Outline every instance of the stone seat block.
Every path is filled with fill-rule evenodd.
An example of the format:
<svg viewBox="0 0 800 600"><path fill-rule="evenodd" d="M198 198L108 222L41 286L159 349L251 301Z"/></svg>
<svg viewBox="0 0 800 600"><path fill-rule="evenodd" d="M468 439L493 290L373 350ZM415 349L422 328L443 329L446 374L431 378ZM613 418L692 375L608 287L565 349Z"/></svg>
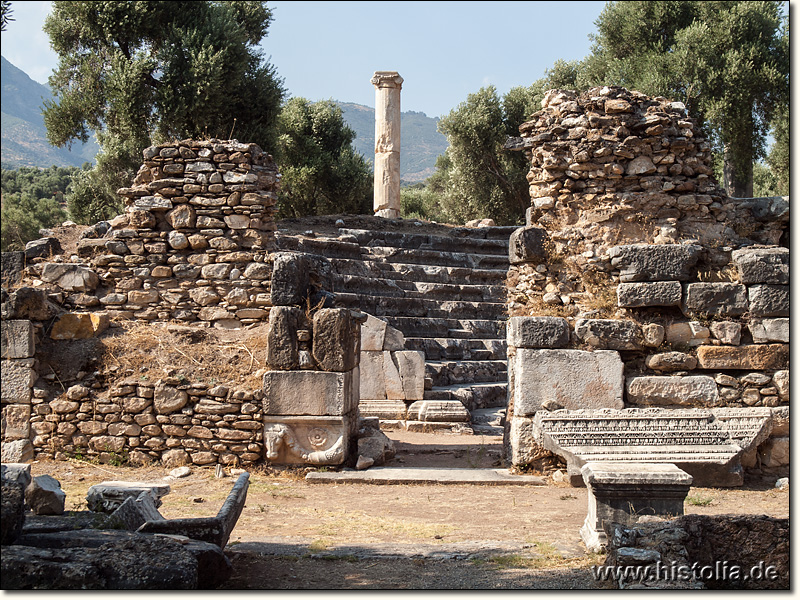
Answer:
<svg viewBox="0 0 800 600"><path fill-rule="evenodd" d="M586 518L580 532L581 536L589 551L601 551L607 542L604 526L611 523L634 525L642 515L652 515L670 519L684 514L684 502L693 480L690 475L673 464L625 462L588 462L581 469L581 474L588 491L588 509Z"/></svg>
<svg viewBox="0 0 800 600"><path fill-rule="evenodd" d="M408 419L411 421L434 422L470 422L470 413L461 402L455 401L422 400L412 403L408 408Z"/></svg>
<svg viewBox="0 0 800 600"><path fill-rule="evenodd" d="M215 544L220 548L224 549L229 539L231 533L244 507L249 485L250 473L243 473L238 478L231 491L216 516L212 517L148 520L136 530L140 533L155 533L184 536L194 540Z"/></svg>

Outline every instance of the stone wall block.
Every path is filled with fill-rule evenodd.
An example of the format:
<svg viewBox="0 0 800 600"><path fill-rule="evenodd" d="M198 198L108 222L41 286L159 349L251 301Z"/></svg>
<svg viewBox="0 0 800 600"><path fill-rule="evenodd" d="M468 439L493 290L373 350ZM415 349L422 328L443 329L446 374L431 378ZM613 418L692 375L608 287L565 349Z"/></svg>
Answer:
<svg viewBox="0 0 800 600"><path fill-rule="evenodd" d="M33 357L35 351L34 332L32 323L28 320L4 320L0 322L0 359L4 360L11 359L23 359Z"/></svg>
<svg viewBox="0 0 800 600"><path fill-rule="evenodd" d="M34 359L26 359L4 360L0 361L0 378L2 381L0 396L3 404L7 403L22 404L30 404L32 394L31 389L37 377L34 367Z"/></svg>
<svg viewBox="0 0 800 600"><path fill-rule="evenodd" d="M359 396L357 370L347 372L295 371L270 371L264 374L263 385L264 398L263 403L264 414L277 415L341 416L349 413L357 408Z"/></svg>
<svg viewBox="0 0 800 600"><path fill-rule="evenodd" d="M748 294L750 306L750 313L752 317L790 317L790 289L788 285L765 285L753 285L748 288Z"/></svg>
<svg viewBox="0 0 800 600"><path fill-rule="evenodd" d="M596 348L615 350L641 350L643 343L641 328L635 321L629 320L603 319L578 319L575 324L575 334L582 341Z"/></svg>
<svg viewBox="0 0 800 600"><path fill-rule="evenodd" d="M360 349L360 325L352 316L348 309L323 309L317 311L313 317L313 357L323 371L348 372L358 366Z"/></svg>
<svg viewBox="0 0 800 600"><path fill-rule="evenodd" d="M643 406L693 406L710 407L719 404L719 398L717 385L713 378L708 376L688 376L684 377L670 376L645 376L628 378L626 388L626 399L628 403Z"/></svg>
<svg viewBox="0 0 800 600"><path fill-rule="evenodd" d="M386 385L384 371L384 351L361 351L360 362L359 368L360 374L360 399L381 400L386 399Z"/></svg>
<svg viewBox="0 0 800 600"><path fill-rule="evenodd" d="M789 263L789 248L745 248L732 251L732 259L740 274L740 281L745 284L777 284L788 285L790 272Z"/></svg>
<svg viewBox="0 0 800 600"><path fill-rule="evenodd" d="M787 369L789 364L789 346L785 344L759 344L757 345L745 345L736 347L722 346L710 346L706 345L698 347L697 356L699 368L709 370L732 370L767 371L783 369Z"/></svg>
<svg viewBox="0 0 800 600"><path fill-rule="evenodd" d="M386 330L388 326L387 322L371 315L367 315L367 319L365 323L361 325L361 348L362 352L367 351L380 351L384 350L384 342Z"/></svg>
<svg viewBox="0 0 800 600"><path fill-rule="evenodd" d="M763 343L778 342L789 343L790 329L789 318L776 318L772 319L753 319L748 324L754 343L760 344Z"/></svg>
<svg viewBox="0 0 800 600"><path fill-rule="evenodd" d="M654 306L680 306L683 292L680 281L664 281L662 282L620 283L617 287L618 306L632 308Z"/></svg>
<svg viewBox="0 0 800 600"><path fill-rule="evenodd" d="M266 363L268 368L276 370L296 370L299 366L299 349L297 332L301 325L303 314L301 308L284 306L274 306L270 310L267 334Z"/></svg>
<svg viewBox="0 0 800 600"><path fill-rule="evenodd" d="M747 312L748 308L747 293L746 287L742 284L721 282L709 283L691 283L687 285L683 308L685 314L705 313L710 315L727 317L732 316L739 316Z"/></svg>
<svg viewBox="0 0 800 600"><path fill-rule="evenodd" d="M66 263L44 263L42 266L41 279L47 283L53 283L57 285L65 291L76 292L90 292L96 289L99 283L99 279L97 275L93 270L81 265Z"/></svg>
<svg viewBox="0 0 800 600"><path fill-rule="evenodd" d="M22 439L29 440L31 429L30 425L31 413L31 406L26 404L10 404L2 407L2 441L10 441Z"/></svg>
<svg viewBox="0 0 800 600"><path fill-rule="evenodd" d="M515 356L510 359L509 369L514 371L513 411L515 416L531 416L549 401L554 405L567 409L596 408L623 408L623 363L616 351L600 350L592 352L561 349L517 349Z"/></svg>
<svg viewBox="0 0 800 600"><path fill-rule="evenodd" d="M422 400L424 395L425 365L425 357L423 352L419 351L397 351L392 353L393 357L396 362L402 385L404 400Z"/></svg>
<svg viewBox="0 0 800 600"><path fill-rule="evenodd" d="M110 324L110 320L108 314L96 312L97 313L65 313L58 318L53 325L50 335L51 339L58 340L66 340L89 339L98 336L106 330Z"/></svg>
<svg viewBox="0 0 800 600"><path fill-rule="evenodd" d="M620 282L661 281L689 281L695 273L695 267L701 255L702 247L695 245L687 245L665 244L661 245L639 244L612 247L608 253L611 258L612 266L620 271Z"/></svg>
<svg viewBox="0 0 800 600"><path fill-rule="evenodd" d="M541 264L547 261L548 254L546 248L546 244L548 239L546 230L536 227L523 227L514 231L510 237L509 242L509 262L513 265L530 263L537 264Z"/></svg>
<svg viewBox="0 0 800 600"><path fill-rule="evenodd" d="M184 407L187 403L189 398L186 391L178 389L160 380L157 381L154 389L153 404L158 414L169 414L177 411Z"/></svg>
<svg viewBox="0 0 800 600"><path fill-rule="evenodd" d="M511 317L507 324L507 342L509 347L522 348L564 348L568 346L570 329L569 324L565 319L558 317Z"/></svg>

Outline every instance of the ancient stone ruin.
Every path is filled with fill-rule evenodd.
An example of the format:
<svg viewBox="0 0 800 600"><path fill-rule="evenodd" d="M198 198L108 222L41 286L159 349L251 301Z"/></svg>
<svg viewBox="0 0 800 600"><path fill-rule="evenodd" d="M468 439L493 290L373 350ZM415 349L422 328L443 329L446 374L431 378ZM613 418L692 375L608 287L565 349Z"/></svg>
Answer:
<svg viewBox="0 0 800 600"><path fill-rule="evenodd" d="M580 94L555 90L547 93L540 110L519 128L523 136L509 141L510 150L524 150L532 163L529 175L532 203L525 226L510 236L508 355L510 384L505 444L512 464L527 465L552 452L566 460L572 482L581 485L580 467L591 461L622 461L676 464L693 476L696 485L742 485L742 466L784 470L788 464L789 256L787 198L728 199L711 178L710 148L681 104L605 86Z"/></svg>

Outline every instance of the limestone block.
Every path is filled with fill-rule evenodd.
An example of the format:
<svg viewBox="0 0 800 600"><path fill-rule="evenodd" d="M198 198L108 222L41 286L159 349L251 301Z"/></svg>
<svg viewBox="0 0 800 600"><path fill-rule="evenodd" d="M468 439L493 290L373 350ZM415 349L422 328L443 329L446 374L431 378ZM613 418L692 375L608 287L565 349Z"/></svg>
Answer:
<svg viewBox="0 0 800 600"><path fill-rule="evenodd" d="M405 392L400 372L392 352L384 351L383 369L383 379L385 384L386 398L397 400L405 400Z"/></svg>
<svg viewBox="0 0 800 600"><path fill-rule="evenodd" d="M355 411L359 401L359 377L357 369L347 372L295 371L270 371L264 374L263 385L264 394L263 405L264 414L272 416L277 415L341 416Z"/></svg>
<svg viewBox="0 0 800 600"><path fill-rule="evenodd" d="M364 399L375 400L382 400L386 399L386 387L384 371L384 351L365 351L362 349L359 368L360 374L360 397L363 404Z"/></svg>
<svg viewBox="0 0 800 600"><path fill-rule="evenodd" d="M388 326L387 322L371 315L367 315L367 321L361 325L361 348L362 352L367 351L380 351L384 350L384 343L385 333Z"/></svg>
<svg viewBox="0 0 800 600"><path fill-rule="evenodd" d="M348 309L328 309L322 308L315 313L313 319L313 356L320 368L325 371L348 372L358 366L360 349L360 325L352 316Z"/></svg>
<svg viewBox="0 0 800 600"><path fill-rule="evenodd" d="M771 436L776 437L789 436L790 432L790 410L789 406L782 406L780 407L772 408L772 427Z"/></svg>
<svg viewBox="0 0 800 600"><path fill-rule="evenodd" d="M149 494L155 509L161 506L161 499L171 491L169 484L161 482L133 482L112 480L93 485L87 491L86 499L89 510L109 514L113 513L129 498L135 500L143 493Z"/></svg>
<svg viewBox="0 0 800 600"><path fill-rule="evenodd" d="M135 200L133 204L133 208L143 211L168 211L173 208L173 204L169 199L159 196L143 196Z"/></svg>
<svg viewBox="0 0 800 600"><path fill-rule="evenodd" d="M570 328L566 319L555 317L511 317L507 324L507 342L509 347L524 348L563 348L568 346Z"/></svg>
<svg viewBox="0 0 800 600"><path fill-rule="evenodd" d="M790 391L789 380L789 370L777 370L773 375L773 384L777 389L779 397L783 400L788 400Z"/></svg>
<svg viewBox="0 0 800 600"><path fill-rule="evenodd" d="M41 475L33 478L33 482L25 489L25 500L35 515L61 515L64 513L66 494L62 489L58 481L50 475Z"/></svg>
<svg viewBox="0 0 800 600"><path fill-rule="evenodd" d="M789 318L775 318L773 319L755 319L750 321L748 325L754 343L759 344L773 342L780 342L789 343L790 327Z"/></svg>
<svg viewBox="0 0 800 600"><path fill-rule="evenodd" d="M732 251L732 259L740 274L740 281L745 284L789 284L789 248L745 248Z"/></svg>
<svg viewBox="0 0 800 600"><path fill-rule="evenodd" d="M305 306L306 300L314 290L330 290L331 267L330 262L325 257L308 254L283 252L274 254L273 261L273 269L270 289L272 304L276 306L283 305L294 305Z"/></svg>
<svg viewBox="0 0 800 600"><path fill-rule="evenodd" d="M49 301L45 290L28 287L22 287L9 294L8 301L3 303L3 319L26 319L40 321L44 321L49 319L58 314L59 310L56 306ZM3 256L10 253L2 253Z"/></svg>
<svg viewBox="0 0 800 600"><path fill-rule="evenodd" d="M649 323L641 326L643 341L643 345L647 347L656 348L662 344L666 335L666 331L663 325L655 323Z"/></svg>
<svg viewBox="0 0 800 600"><path fill-rule="evenodd" d="M669 324L666 329L666 340L671 344L685 344L691 346L698 346L703 344L709 340L710 336L710 329L695 321L691 322L681 322Z"/></svg>
<svg viewBox="0 0 800 600"><path fill-rule="evenodd" d="M89 292L95 290L99 283L99 279L96 273L92 270L84 266L68 263L44 263L42 266L41 279L47 283L53 283L59 286L63 291L80 292Z"/></svg>
<svg viewBox="0 0 800 600"><path fill-rule="evenodd" d="M2 439L5 441L11 441L21 439L29 439L30 435L30 428L31 406L28 404L9 404L2 407Z"/></svg>
<svg viewBox="0 0 800 600"><path fill-rule="evenodd" d="M32 323L28 320L3 320L0 324L0 359L4 360L9 359L21 359L33 357L35 351L34 332Z"/></svg>
<svg viewBox="0 0 800 600"><path fill-rule="evenodd" d="M427 422L470 422L470 413L461 402L452 400L447 401L435 400L420 400L412 403L408 408L408 420Z"/></svg>
<svg viewBox="0 0 800 600"><path fill-rule="evenodd" d="M603 319L578 319L575 324L575 334L582 341L596 348L616 350L641 350L643 341L640 326L635 321L629 320Z"/></svg>
<svg viewBox="0 0 800 600"><path fill-rule="evenodd" d="M666 352L648 356L645 361L646 366L650 369L663 372L678 371L691 371L697 367L697 360L694 356L680 352Z"/></svg>
<svg viewBox="0 0 800 600"><path fill-rule="evenodd" d="M56 237L46 237L39 239L30 241L26 243L24 253L25 259L29 261L34 258L49 258L55 255L63 253L60 243Z"/></svg>
<svg viewBox="0 0 800 600"><path fill-rule="evenodd" d="M688 314L695 313L704 313L717 316L739 316L748 311L746 288L743 284L720 282L713 283L691 283L687 285L683 308L684 313Z"/></svg>
<svg viewBox="0 0 800 600"><path fill-rule="evenodd" d="M780 437L775 437L771 438L761 446L759 453L763 466L772 468L776 467L785 466L790 464L790 441L789 436L784 436Z"/></svg>
<svg viewBox="0 0 800 600"><path fill-rule="evenodd" d="M750 315L753 317L790 317L790 289L788 285L765 285L753 285L748 288L748 294L750 306Z"/></svg>
<svg viewBox="0 0 800 600"><path fill-rule="evenodd" d="M425 357L423 352L419 351L394 351L390 353L392 359L395 363L400 377L403 393L404 400L421 400L424 395L425 365Z"/></svg>
<svg viewBox="0 0 800 600"><path fill-rule="evenodd" d="M637 244L612 247L608 253L611 258L612 266L620 270L620 282L657 281L689 281L694 274L694 268L703 249L696 245L680 245L670 244L658 245Z"/></svg>
<svg viewBox="0 0 800 600"><path fill-rule="evenodd" d="M405 349L405 337L401 331L388 325L384 335L383 351L400 351Z"/></svg>
<svg viewBox="0 0 800 600"><path fill-rule="evenodd" d="M65 340L88 339L98 336L106 330L110 324L109 316L105 313L65 313L59 317L53 325L50 335L51 339L58 340Z"/></svg>
<svg viewBox="0 0 800 600"><path fill-rule="evenodd" d="M20 484L24 490L32 482L31 465L27 463L12 463L4 460L0 469L1 476L3 481L8 481Z"/></svg>
<svg viewBox="0 0 800 600"><path fill-rule="evenodd" d="M274 370L297 370L299 366L299 350L298 331L304 317L303 311L299 307L275 306L270 309L267 332L266 361L267 368Z"/></svg>
<svg viewBox="0 0 800 600"><path fill-rule="evenodd" d="M684 377L668 376L644 376L628 378L626 399L628 403L644 406L700 406L704 407L713 406L719 403L719 398L717 385L712 377L706 376L688 376Z"/></svg>
<svg viewBox="0 0 800 600"><path fill-rule="evenodd" d="M407 406L403 400L385 399L361 399L359 403L359 414L363 417L376 417L382 420L407 420Z"/></svg>
<svg viewBox="0 0 800 600"><path fill-rule="evenodd" d="M25 439L23 440L17 440L9 442L3 442L0 452L3 463L22 463L32 461L34 457L33 447L30 440Z"/></svg>
<svg viewBox="0 0 800 600"><path fill-rule="evenodd" d="M187 404L188 400L188 395L186 391L178 389L171 385L167 384L161 380L158 380L154 388L153 405L158 414L169 414L179 410Z"/></svg>
<svg viewBox="0 0 800 600"><path fill-rule="evenodd" d="M0 380L2 380L2 386L0 386L2 403L26 404L30 404L31 396L31 389L37 377L37 375L33 368L34 364L34 359L24 359L4 360L0 361Z"/></svg>
<svg viewBox="0 0 800 600"><path fill-rule="evenodd" d="M620 283L617 287L618 306L623 307L672 306L679 306L682 298L682 287L679 281L664 281L662 282Z"/></svg>
<svg viewBox="0 0 800 600"><path fill-rule="evenodd" d="M722 344L733 345L739 345L741 338L741 323L726 321L721 322L713 322L710 326L710 330L714 337L719 340Z"/></svg>
<svg viewBox="0 0 800 600"><path fill-rule="evenodd" d="M529 417L523 417L516 414L509 420L508 447L510 451L509 459L512 465L523 465L528 464L541 457L541 447L537 441L537 434L534 428L533 420Z"/></svg>
<svg viewBox="0 0 800 600"><path fill-rule="evenodd" d="M350 458L358 432L358 417L356 412L340 416L287 416L265 415L264 443L265 457L270 464L293 464L334 465L345 464Z"/></svg>
<svg viewBox="0 0 800 600"><path fill-rule="evenodd" d="M734 347L722 346L702 346L697 349L697 355L699 368L713 370L775 370L788 368L789 354L789 346L785 344L760 344Z"/></svg>
<svg viewBox="0 0 800 600"><path fill-rule="evenodd" d="M546 262L548 254L546 250L546 243L548 239L546 230L536 227L523 227L514 231L511 235L509 241L509 262L513 265L530 263L539 264Z"/></svg>
<svg viewBox="0 0 800 600"><path fill-rule="evenodd" d="M518 349L511 362L509 370L513 369L514 387L513 395L515 416L531 416L550 400L562 408L572 409L587 408L623 408L623 364L617 352L602 350L591 352L561 349Z"/></svg>

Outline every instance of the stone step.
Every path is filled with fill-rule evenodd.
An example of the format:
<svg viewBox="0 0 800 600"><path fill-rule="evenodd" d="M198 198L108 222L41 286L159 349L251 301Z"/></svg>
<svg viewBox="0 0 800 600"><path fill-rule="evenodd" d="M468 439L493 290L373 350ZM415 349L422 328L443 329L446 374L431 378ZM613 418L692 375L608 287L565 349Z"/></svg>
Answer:
<svg viewBox="0 0 800 600"><path fill-rule="evenodd" d="M398 281L388 278L368 277L353 275L339 275L334 277L333 292L355 293L399 297L450 300L456 301L497 302L505 302L506 290L505 286L477 285L465 285L442 283L419 282L402 280Z"/></svg>
<svg viewBox="0 0 800 600"><path fill-rule="evenodd" d="M410 350L416 350L424 352L426 360L456 359L461 360L506 360L507 352L507 342L503 339L486 339L436 337L438 338L406 337L406 348Z"/></svg>
<svg viewBox="0 0 800 600"><path fill-rule="evenodd" d="M493 407L489 408L477 409L471 411L471 422L475 425L488 425L501 427L505 424L506 408L504 407Z"/></svg>
<svg viewBox="0 0 800 600"><path fill-rule="evenodd" d="M461 319L401 316L384 316L383 319L391 326L399 330L407 337L432 337L441 338L454 337L482 339L506 339L505 328L506 324L504 320L486 319ZM450 334L457 331L464 335L456 336Z"/></svg>
<svg viewBox="0 0 800 600"><path fill-rule="evenodd" d="M456 283L463 285L483 285L504 286L508 268L492 269L475 269L464 267L458 267L435 265L424 265L354 259L331 258L332 271L336 274L357 276L367 278L375 277L393 280L398 283L402 281L451 284Z"/></svg>
<svg viewBox="0 0 800 600"><path fill-rule="evenodd" d="M449 252L420 249L411 250L384 246L370 246L362 248L362 255L364 260L380 261L394 263L459 267L475 269L500 269L507 270L509 264L507 255L475 254L464 252Z"/></svg>
<svg viewBox="0 0 800 600"><path fill-rule="evenodd" d="M477 409L490 408L504 408L507 404L507 385L506 381L495 382L468 383L437 387L424 391L424 400L458 400L471 412Z"/></svg>
<svg viewBox="0 0 800 600"><path fill-rule="evenodd" d="M469 319L489 320L501 318L505 309L505 304L501 303L456 301L440 301L417 298L372 296L364 294L346 293L337 293L335 299L336 305L345 308L358 309L379 318L401 316L437 318L446 318L454 313Z"/></svg>
<svg viewBox="0 0 800 600"><path fill-rule="evenodd" d="M335 238L315 238L282 234L276 232L276 244L279 251L290 251L308 253L320 255L330 258L344 258L354 260L361 260L362 256L362 250L360 245L356 243L341 241Z"/></svg>
<svg viewBox="0 0 800 600"><path fill-rule="evenodd" d="M507 381L507 364L505 360L468 360L436 361L428 360L425 364L425 376L431 379L433 387L445 386L466 383Z"/></svg>
<svg viewBox="0 0 800 600"><path fill-rule="evenodd" d="M361 246L388 246L406 249L419 249L452 252L466 252L482 254L495 254L507 256L509 243L508 237L490 239L471 236L440 236L436 235L355 229L347 229L341 228L340 235L355 239Z"/></svg>

